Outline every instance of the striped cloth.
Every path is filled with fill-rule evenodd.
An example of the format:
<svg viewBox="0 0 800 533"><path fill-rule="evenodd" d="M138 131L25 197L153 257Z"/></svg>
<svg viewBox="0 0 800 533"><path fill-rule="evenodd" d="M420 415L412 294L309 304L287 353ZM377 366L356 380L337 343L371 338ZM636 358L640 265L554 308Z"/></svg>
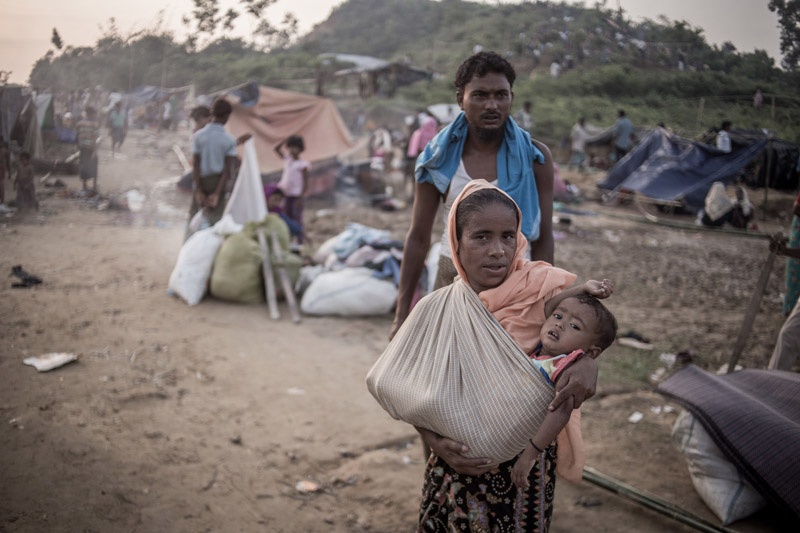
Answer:
<svg viewBox="0 0 800 533"><path fill-rule="evenodd" d="M460 277L453 284L428 295L419 302L389 345L368 373L367 382L368 389L385 410L394 418L428 429L469 446L469 457L488 457L499 463L510 460L522 451L543 421L554 392L526 355L485 307L475 292Z"/></svg>
<svg viewBox="0 0 800 533"><path fill-rule="evenodd" d="M676 372L658 386L658 392L671 398L685 407L699 420L721 450L758 492L781 508L800 518L800 374L783 371L750 369L718 376L691 365Z"/></svg>

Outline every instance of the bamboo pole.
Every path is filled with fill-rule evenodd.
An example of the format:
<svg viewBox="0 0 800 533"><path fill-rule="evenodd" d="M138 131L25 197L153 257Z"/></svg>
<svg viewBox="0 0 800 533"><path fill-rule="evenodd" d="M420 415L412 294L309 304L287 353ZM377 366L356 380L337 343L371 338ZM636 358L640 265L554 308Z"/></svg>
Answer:
<svg viewBox="0 0 800 533"><path fill-rule="evenodd" d="M584 467L583 472L583 479L616 494L624 497L703 532L712 533L737 533L723 526L717 526L689 512L650 493L632 487L600 472L591 467Z"/></svg>
<svg viewBox="0 0 800 533"><path fill-rule="evenodd" d="M284 295L288 304L293 322L297 323L301 322L301 318L293 287L292 286L287 272L283 262L283 254L277 234L273 231L270 235L272 248L278 265L277 270L283 289Z"/></svg>
<svg viewBox="0 0 800 533"><path fill-rule="evenodd" d="M728 364L727 373L733 372L744 348L746 342L750 335L755 318L760 306L761 301L769 278L772 271L775 258L777 254L775 250L770 250L769 254L761 272L760 277L757 283L748 305L743 323L739 331L738 337Z"/></svg>

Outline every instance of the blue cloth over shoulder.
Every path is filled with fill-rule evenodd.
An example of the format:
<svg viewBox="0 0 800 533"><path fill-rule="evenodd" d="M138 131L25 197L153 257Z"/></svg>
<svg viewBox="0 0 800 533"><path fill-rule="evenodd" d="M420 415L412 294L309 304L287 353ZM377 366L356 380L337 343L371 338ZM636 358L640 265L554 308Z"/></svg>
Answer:
<svg viewBox="0 0 800 533"><path fill-rule="evenodd" d="M532 241L537 240L539 236L541 217L538 195L533 169L533 162L545 163L545 156L533 143L529 133L518 126L510 116L505 125L504 138L497 155L497 166L498 186L513 198L522 211L522 232ZM416 182L433 184L441 194L445 194L459 165L469 126L462 111L455 120L437 134L426 146L417 159L415 169Z"/></svg>

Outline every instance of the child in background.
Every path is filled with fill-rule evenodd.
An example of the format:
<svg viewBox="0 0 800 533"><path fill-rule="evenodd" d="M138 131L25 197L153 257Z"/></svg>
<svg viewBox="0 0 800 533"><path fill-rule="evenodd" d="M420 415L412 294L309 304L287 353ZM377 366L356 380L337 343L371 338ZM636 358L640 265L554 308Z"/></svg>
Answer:
<svg viewBox="0 0 800 533"><path fill-rule="evenodd" d="M595 359L615 341L617 330L616 318L597 298L609 296L614 288L607 279L601 282L592 280L583 285L562 292L549 300L546 305L547 318L540 330L540 343L531 356L535 365L553 387L562 371L575 361L585 356ZM553 411L548 412L542 424L514 465L511 478L518 487L527 489L530 472L536 461L568 423L573 407L571 398Z"/></svg>
<svg viewBox="0 0 800 533"><path fill-rule="evenodd" d="M303 217L304 197L308 184L308 174L311 166L308 161L300 159L300 154L305 150L303 137L297 135L293 135L275 145L275 152L282 158L284 165L282 177L278 183L278 187L285 196L284 208L287 216L298 223L300 227L300 233L297 238L298 245L303 243ZM282 149L285 144L286 152Z"/></svg>
<svg viewBox="0 0 800 533"><path fill-rule="evenodd" d="M264 186L264 191L267 207L269 213L277 214L287 225L289 229L292 238L302 238L302 228L298 222L290 218L286 213L283 207L285 196L275 183L271 183Z"/></svg>
<svg viewBox="0 0 800 533"><path fill-rule="evenodd" d="M17 174L14 183L14 187L16 190L16 206L19 211L38 210L38 202L36 197L34 177L34 170L31 164L31 158L29 152L23 152L19 155Z"/></svg>

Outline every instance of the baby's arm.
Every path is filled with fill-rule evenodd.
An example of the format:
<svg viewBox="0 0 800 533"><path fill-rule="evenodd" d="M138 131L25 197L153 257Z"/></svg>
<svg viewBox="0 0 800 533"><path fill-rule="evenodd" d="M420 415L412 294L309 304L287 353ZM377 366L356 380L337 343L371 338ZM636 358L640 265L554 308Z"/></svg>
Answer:
<svg viewBox="0 0 800 533"><path fill-rule="evenodd" d="M520 488L529 489L529 475L531 470L544 449L553 442L568 423L573 409L573 402L571 396L552 411L548 411L543 422L520 456L515 463L512 470L512 481Z"/></svg>
<svg viewBox="0 0 800 533"><path fill-rule="evenodd" d="M548 318L558 305L564 300L584 292L599 299L607 298L613 293L614 285L609 279L603 279L602 281L590 280L584 283L566 289L555 295L545 303L545 314Z"/></svg>

